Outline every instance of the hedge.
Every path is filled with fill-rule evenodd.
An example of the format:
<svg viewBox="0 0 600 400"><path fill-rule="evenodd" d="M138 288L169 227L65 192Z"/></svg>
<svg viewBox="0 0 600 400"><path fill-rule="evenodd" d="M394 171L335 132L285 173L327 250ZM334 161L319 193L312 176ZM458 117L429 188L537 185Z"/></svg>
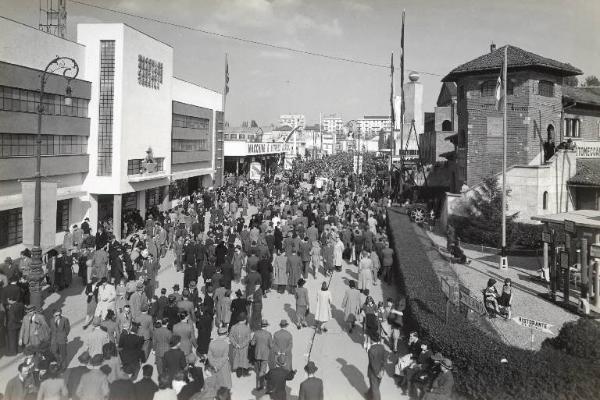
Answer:
<svg viewBox="0 0 600 400"><path fill-rule="evenodd" d="M581 318L578 320L565 323L556 337L544 340L544 346L550 346L555 349L577 357L584 358L596 363L600 363L600 322L591 319Z"/></svg>
<svg viewBox="0 0 600 400"><path fill-rule="evenodd" d="M490 223L462 216L451 215L448 221L455 229L457 235L461 240L468 243L487 246L496 248L500 248L501 244L501 233L500 229L490 230ZM510 248L522 248L537 249L541 247L541 234L544 226L540 224L530 224L512 221L507 221L507 246Z"/></svg>
<svg viewBox="0 0 600 400"><path fill-rule="evenodd" d="M406 294L407 300L407 325L418 330L421 336L431 341L433 346L453 360L456 367L455 373L456 391L467 398L477 400L500 399L563 400L600 399L600 368L593 362L567 354L550 346L544 346L541 351L534 352L510 346L484 333L457 313L450 313L448 324L444 322L445 300L436 274L427 255L425 248L407 217L389 209L388 214L388 231L395 250L395 261L398 268L398 289ZM509 362L500 363L504 357Z"/></svg>

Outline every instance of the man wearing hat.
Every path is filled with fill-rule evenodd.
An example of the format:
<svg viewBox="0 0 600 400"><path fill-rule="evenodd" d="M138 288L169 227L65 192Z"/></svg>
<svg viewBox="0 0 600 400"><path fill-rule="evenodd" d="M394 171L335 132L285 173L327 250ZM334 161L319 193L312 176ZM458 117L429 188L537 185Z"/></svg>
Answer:
<svg viewBox="0 0 600 400"><path fill-rule="evenodd" d="M267 370L273 340L272 335L266 328L269 324L267 320L263 319L261 322L261 329L254 332L250 343L254 346L254 353L256 377L256 390L262 390L265 384L264 381Z"/></svg>
<svg viewBox="0 0 600 400"><path fill-rule="evenodd" d="M248 356L248 350L251 338L252 338L252 333L247 323L246 313L240 313L238 322L231 328L229 336L230 342L233 347L233 368L236 372L237 377L245 376L249 376L249 372L250 364Z"/></svg>
<svg viewBox="0 0 600 400"><path fill-rule="evenodd" d="M142 349L144 344L144 338L137 334L140 325L136 322L132 322L131 328L122 332L120 336L118 346L120 349L121 360L124 368L129 367L136 378L140 367L140 362L144 354Z"/></svg>
<svg viewBox="0 0 600 400"><path fill-rule="evenodd" d="M320 379L315 377L314 374L318 369L313 361L309 361L304 368L308 376L308 378L302 382L299 389L299 393L298 400L324 400L324 394L323 381Z"/></svg>
<svg viewBox="0 0 600 400"><path fill-rule="evenodd" d="M175 298L175 304L182 300L182 297L179 291L180 291L180 286L179 284L175 284L172 288L173 292L169 296L173 295Z"/></svg>
<svg viewBox="0 0 600 400"><path fill-rule="evenodd" d="M26 314L23 319L19 334L19 346L38 346L42 343L50 341L50 328L49 328L45 318L42 314L38 312L35 306L31 305L26 305L25 310Z"/></svg>
<svg viewBox="0 0 600 400"><path fill-rule="evenodd" d="M95 400L108 398L109 392L110 392L108 378L100 369L104 359L102 354L96 354L91 359L91 370L81 376L81 379L75 393L76 397L81 400Z"/></svg>
<svg viewBox="0 0 600 400"><path fill-rule="evenodd" d="M229 344L226 339L227 332L227 327L221 326L217 329L218 337L210 342L207 355L208 361L215 376L217 387L224 387L231 388L232 386L230 362L229 361Z"/></svg>
<svg viewBox="0 0 600 400"><path fill-rule="evenodd" d="M286 358L286 362L285 366L288 370L292 370L292 359L293 337L289 331L285 328L289 325L287 319L282 319L279 325L281 329L274 333L273 337L272 356L272 362L276 359L278 355L283 354Z"/></svg>
<svg viewBox="0 0 600 400"><path fill-rule="evenodd" d="M135 321L141 313L142 308L148 307L148 299L144 290L145 287L143 282L141 279L136 282L136 291L130 296L129 303L130 307L132 316Z"/></svg>
<svg viewBox="0 0 600 400"><path fill-rule="evenodd" d="M150 351L152 347L152 338L154 327L153 318L148 314L149 308L147 305L142 305L140 314L133 320L139 324L138 335L142 337L144 341L142 348L144 355L142 362L146 361L149 355Z"/></svg>
<svg viewBox="0 0 600 400"><path fill-rule="evenodd" d="M306 281L302 278L300 278L297 283L298 287L297 287L295 295L296 303L296 325L299 330L302 327L307 327L306 316L310 307L310 303L309 298L308 289L304 287Z"/></svg>
<svg viewBox="0 0 600 400"><path fill-rule="evenodd" d="M285 354L278 354L275 359L276 366L269 371L265 376L267 384L267 392L272 400L287 400L286 385L286 381L293 380L297 371L286 368L286 362L287 362Z"/></svg>
<svg viewBox="0 0 600 400"><path fill-rule="evenodd" d="M435 379L433 380L430 391L425 394L422 400L440 400L451 399L453 392L454 380L452 371L453 365L450 359L442 357L439 361L441 371Z"/></svg>

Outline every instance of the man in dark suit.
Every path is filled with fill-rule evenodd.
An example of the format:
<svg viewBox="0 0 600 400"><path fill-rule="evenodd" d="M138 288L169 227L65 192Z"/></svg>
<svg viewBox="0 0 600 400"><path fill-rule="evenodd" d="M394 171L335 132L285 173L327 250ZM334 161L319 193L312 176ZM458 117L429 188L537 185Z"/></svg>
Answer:
<svg viewBox="0 0 600 400"><path fill-rule="evenodd" d="M157 371L159 375L163 374L163 358L164 354L168 351L170 347L170 343L172 336L171 331L167 328L168 320L158 321L155 323L155 327L153 335L152 343L155 354L155 360Z"/></svg>
<svg viewBox="0 0 600 400"><path fill-rule="evenodd" d="M68 319L62 316L62 310L59 308L54 311L54 317L50 324L50 331L51 335L50 344L50 348L58 362L61 370L67 369L67 348L68 336L70 332L70 323Z"/></svg>
<svg viewBox="0 0 600 400"><path fill-rule="evenodd" d="M144 339L136 334L139 324L134 322L132 325L131 331L126 329L122 331L119 340L120 355L123 368L129 368L135 378L136 378L140 367L140 361L143 356L142 348L144 341Z"/></svg>
<svg viewBox="0 0 600 400"><path fill-rule="evenodd" d="M164 317L164 313L166 308L168 307L169 303L166 293L167 292L166 288L161 288L161 294L157 301L158 305L158 310L156 315L156 319L161 321Z"/></svg>
<svg viewBox="0 0 600 400"><path fill-rule="evenodd" d="M13 356L17 354L18 350L18 340L23 318L25 314L24 305L20 302L18 302L16 297L8 297L7 302L9 303L6 307L7 346L6 355L9 356Z"/></svg>
<svg viewBox="0 0 600 400"><path fill-rule="evenodd" d="M8 299L12 299L18 302L22 302L22 293L21 289L18 285L18 278L14 277L11 279L9 279L9 285L2 289L2 302L6 307L8 304Z"/></svg>
<svg viewBox="0 0 600 400"><path fill-rule="evenodd" d="M307 379L301 383L299 390L299 395L298 400L323 400L324 396L323 381L320 379L315 377L314 374L318 369L313 361L309 361L304 368L308 375Z"/></svg>
<svg viewBox="0 0 600 400"><path fill-rule="evenodd" d="M167 375L171 379L179 372L183 371L187 364L186 357L184 353L179 347L180 337L176 335L173 335L169 344L170 344L170 349L164 353L163 360L163 374Z"/></svg>
<svg viewBox="0 0 600 400"><path fill-rule="evenodd" d="M373 344L368 351L368 359L369 361L367 374L370 386L367 395L367 399L372 400L380 400L381 396L379 388L383 375L386 358L386 351L384 347L381 343L381 338L378 334L372 338Z"/></svg>
<svg viewBox="0 0 600 400"><path fill-rule="evenodd" d="M286 368L286 359L285 354L279 354L276 358L276 367L270 370L265 377L267 382L267 392L270 396L272 400L284 400L287 398L286 387L286 381L293 380L296 373L295 369L291 371Z"/></svg>
<svg viewBox="0 0 600 400"><path fill-rule="evenodd" d="M158 385L152 380L153 369L152 365L147 364L142 367L143 378L139 381L134 384L135 394L135 400L153 400L154 394L158 389Z"/></svg>
<svg viewBox="0 0 600 400"><path fill-rule="evenodd" d="M138 371L131 370L131 366L127 366L123 368L124 375L123 377L112 382L109 387L110 390L108 398L110 400L127 400L136 399L136 395L134 383L132 381L133 377L133 373Z"/></svg>

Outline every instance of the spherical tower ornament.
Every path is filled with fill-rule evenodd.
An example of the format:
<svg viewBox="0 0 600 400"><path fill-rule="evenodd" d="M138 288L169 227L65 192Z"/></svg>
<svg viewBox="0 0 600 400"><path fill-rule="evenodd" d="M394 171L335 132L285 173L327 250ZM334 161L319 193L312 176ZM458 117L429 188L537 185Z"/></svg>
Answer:
<svg viewBox="0 0 600 400"><path fill-rule="evenodd" d="M420 76L418 72L413 71L411 72L410 72L408 76L410 81L413 82L417 82L419 80Z"/></svg>

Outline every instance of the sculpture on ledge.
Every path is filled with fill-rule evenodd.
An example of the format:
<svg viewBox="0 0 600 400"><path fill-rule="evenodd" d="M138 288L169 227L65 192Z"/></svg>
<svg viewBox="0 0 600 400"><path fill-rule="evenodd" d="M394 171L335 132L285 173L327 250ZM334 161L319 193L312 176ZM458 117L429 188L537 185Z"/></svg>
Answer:
<svg viewBox="0 0 600 400"><path fill-rule="evenodd" d="M157 168L157 164L155 161L151 147L149 147L146 151L146 156L142 162L141 165L141 171L139 171L143 174L152 173L156 172Z"/></svg>

